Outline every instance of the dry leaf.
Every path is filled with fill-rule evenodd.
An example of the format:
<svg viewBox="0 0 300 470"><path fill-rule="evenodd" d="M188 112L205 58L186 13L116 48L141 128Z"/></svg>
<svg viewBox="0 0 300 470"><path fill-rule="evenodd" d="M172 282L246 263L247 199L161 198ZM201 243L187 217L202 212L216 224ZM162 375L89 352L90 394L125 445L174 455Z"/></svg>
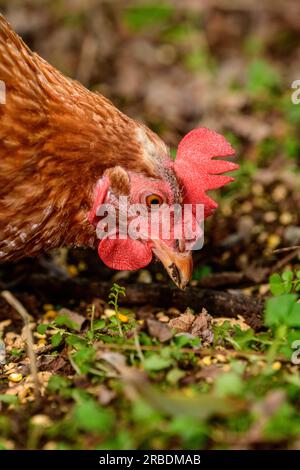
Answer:
<svg viewBox="0 0 300 470"><path fill-rule="evenodd" d="M195 337L199 337L206 343L211 344L213 341L212 322L212 318L204 308L203 308L201 313L197 315L193 315L190 309L187 309L185 313L176 318L170 320L169 324L172 328L176 329L178 333L187 333Z"/></svg>
<svg viewBox="0 0 300 470"><path fill-rule="evenodd" d="M150 319L146 319L146 324L148 329L149 335L158 339L159 341L164 342L168 341L172 338L173 334L171 328L166 324L156 320Z"/></svg>

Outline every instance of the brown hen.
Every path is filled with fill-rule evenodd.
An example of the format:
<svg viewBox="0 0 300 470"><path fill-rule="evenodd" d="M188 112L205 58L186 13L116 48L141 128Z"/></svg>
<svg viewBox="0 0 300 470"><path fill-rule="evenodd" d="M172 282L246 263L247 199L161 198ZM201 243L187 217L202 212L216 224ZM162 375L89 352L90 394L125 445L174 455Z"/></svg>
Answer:
<svg viewBox="0 0 300 470"><path fill-rule="evenodd" d="M161 212L162 222L167 214L166 208L176 205L203 203L205 218L217 205L205 194L206 190L217 188L229 182L232 178L219 174L237 168L234 163L213 159L214 157L232 155L234 151L222 136L206 129L196 129L181 141L175 165L170 157L168 149L158 136L143 125L131 119L115 108L111 102L99 94L90 92L77 82L67 78L29 49L10 27L4 17L0 15L0 79L6 90L5 103L0 104L0 261L16 260L24 256L30 256L62 246L75 246L98 247L99 255L107 265L115 269L137 269L146 265L151 261L153 254L161 260L175 283L183 289L187 283L192 272L191 249L185 241L172 236L168 239L141 236L134 239L97 239L96 226L100 219L97 210L106 202L116 207L119 196L126 196L130 202L144 204L149 212L153 205Z"/></svg>

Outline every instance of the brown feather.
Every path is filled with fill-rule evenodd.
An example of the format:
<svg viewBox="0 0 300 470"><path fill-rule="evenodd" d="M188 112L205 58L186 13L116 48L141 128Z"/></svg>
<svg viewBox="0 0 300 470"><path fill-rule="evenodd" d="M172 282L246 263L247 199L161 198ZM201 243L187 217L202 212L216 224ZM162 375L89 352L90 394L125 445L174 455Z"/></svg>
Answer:
<svg viewBox="0 0 300 470"><path fill-rule="evenodd" d="M67 78L29 49L14 32L4 18L0 14L0 78L6 85L6 105L0 105L0 261L14 260L26 255L35 255L42 251L64 245L95 246L95 229L87 222L87 215L92 203L94 186L105 170L117 165L152 176L156 174L156 159L165 158L167 151L164 145L157 136L116 109L111 102L99 94L90 92L77 82Z"/></svg>

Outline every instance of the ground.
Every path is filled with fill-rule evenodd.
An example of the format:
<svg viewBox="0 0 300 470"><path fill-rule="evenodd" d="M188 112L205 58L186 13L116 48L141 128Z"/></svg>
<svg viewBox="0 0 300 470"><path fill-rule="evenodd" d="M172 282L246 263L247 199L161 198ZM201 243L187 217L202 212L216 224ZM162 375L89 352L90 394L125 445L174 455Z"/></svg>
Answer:
<svg viewBox="0 0 300 470"><path fill-rule="evenodd" d="M219 208L206 224L204 249L196 254L192 285L183 293L172 287L160 265L156 264L136 273L116 273L103 266L92 251L62 250L53 256L60 273L54 272L50 259L26 260L0 267L0 447L4 449L238 449L299 449L300 363L300 227L300 104L292 104L292 84L299 76L300 13L298 1L275 2L199 2L195 0L164 2L58 0L54 2L0 0L0 8L29 45L60 70L112 99L121 110L151 126L175 150L180 138L191 129L201 124L224 133L236 149L240 169L235 175L236 181L218 195ZM22 303L13 307L16 298ZM34 346L30 342L31 330Z"/></svg>

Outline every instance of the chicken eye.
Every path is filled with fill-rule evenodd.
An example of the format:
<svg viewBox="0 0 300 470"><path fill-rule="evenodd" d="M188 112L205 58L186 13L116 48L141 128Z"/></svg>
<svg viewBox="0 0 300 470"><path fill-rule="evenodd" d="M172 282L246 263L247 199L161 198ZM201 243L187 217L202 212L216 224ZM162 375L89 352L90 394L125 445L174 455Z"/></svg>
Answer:
<svg viewBox="0 0 300 470"><path fill-rule="evenodd" d="M156 194L151 194L146 197L146 204L148 207L157 206L157 207L163 204L163 200L162 197Z"/></svg>

